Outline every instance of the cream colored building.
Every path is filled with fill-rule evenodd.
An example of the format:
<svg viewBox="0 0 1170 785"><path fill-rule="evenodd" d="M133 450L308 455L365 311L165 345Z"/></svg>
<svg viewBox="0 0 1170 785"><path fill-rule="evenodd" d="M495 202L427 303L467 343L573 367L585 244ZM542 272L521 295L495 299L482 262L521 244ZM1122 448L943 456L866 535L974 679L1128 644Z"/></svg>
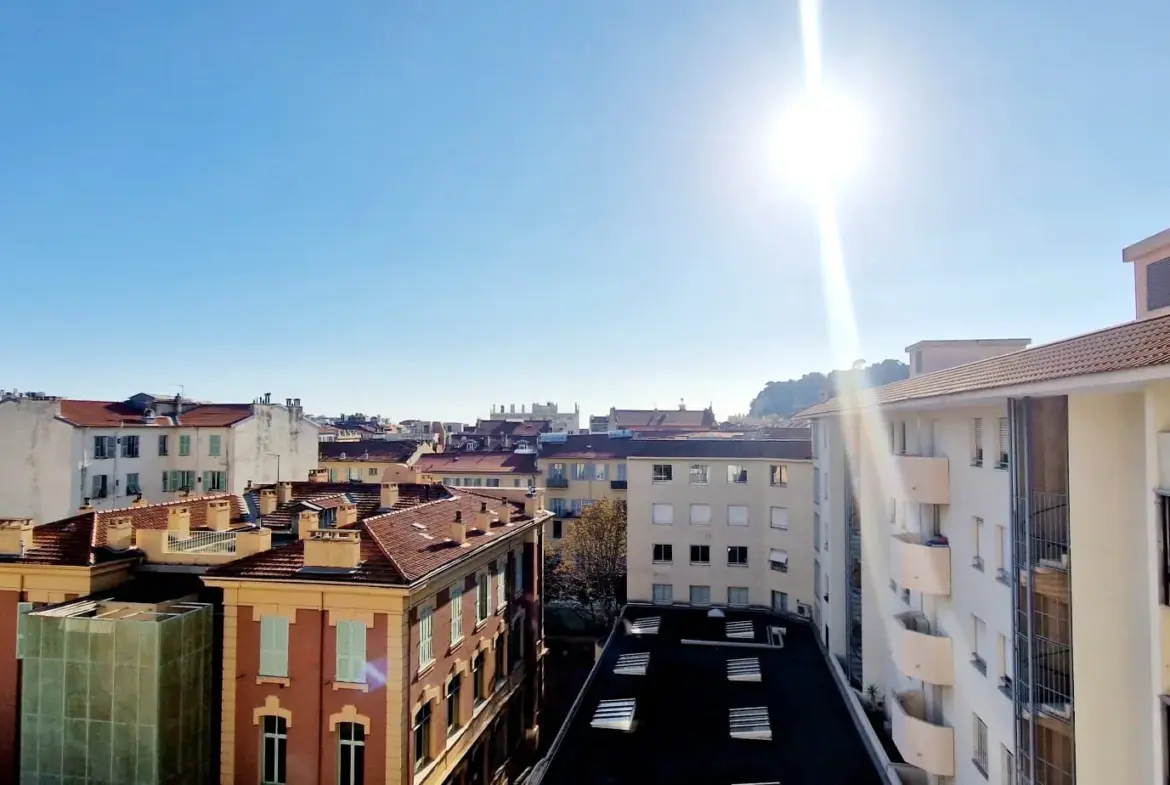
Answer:
<svg viewBox="0 0 1170 785"><path fill-rule="evenodd" d="M404 481L419 457L434 452L430 442L407 440L369 440L356 442L322 442L319 446L319 468L327 471L327 482L357 482L378 484L384 481Z"/></svg>
<svg viewBox="0 0 1170 785"><path fill-rule="evenodd" d="M831 600L818 609L824 638L858 685L875 685L884 696L894 744L910 766L900 773L905 782L1069 785L1080 783L1159 783L1168 780L1166 695L1170 692L1170 508L1165 495L1170 487L1170 238L1169 230L1125 250L1123 258L1134 265L1137 320L1116 327L931 373L866 392L853 390L803 413L815 420L816 469L828 478L817 509L831 555L845 549L846 559L825 560L823 589Z"/></svg>
<svg viewBox="0 0 1170 785"><path fill-rule="evenodd" d="M806 441L699 439L632 439L628 455L628 508L627 585L629 600L700 605L754 605L809 616L813 600L813 531L811 446Z"/></svg>
<svg viewBox="0 0 1170 785"><path fill-rule="evenodd" d="M573 435L557 434L545 434L541 441L538 461L544 484L547 490L547 504L554 517L546 523L545 546L556 550L572 525L573 521L589 503L604 499L625 500L627 495L627 456L635 440L628 438L610 438L606 433Z"/></svg>

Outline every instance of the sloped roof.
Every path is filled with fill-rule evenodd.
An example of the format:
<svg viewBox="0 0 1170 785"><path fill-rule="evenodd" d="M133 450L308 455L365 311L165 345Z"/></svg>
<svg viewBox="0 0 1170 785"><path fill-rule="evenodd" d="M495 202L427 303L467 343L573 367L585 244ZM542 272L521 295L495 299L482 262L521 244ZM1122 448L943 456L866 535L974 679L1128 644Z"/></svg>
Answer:
<svg viewBox="0 0 1170 785"><path fill-rule="evenodd" d="M415 440L367 440L356 442L319 442L319 460L369 461L403 463L410 459L422 442Z"/></svg>
<svg viewBox="0 0 1170 785"><path fill-rule="evenodd" d="M117 427L121 425L148 425L144 419L142 409L123 402L94 401L65 399L61 401L61 418L75 425L85 427ZM185 402L182 414L177 418L166 416L156 417L149 425L156 427L227 427L248 418L252 413L252 405L231 403L219 404L189 404Z"/></svg>
<svg viewBox="0 0 1170 785"><path fill-rule="evenodd" d="M873 397L878 406L1033 383L1170 364L1170 315L1156 318L1135 321L1019 351L902 380L871 390ZM799 412L799 417L816 417L843 411L839 396Z"/></svg>
<svg viewBox="0 0 1170 785"><path fill-rule="evenodd" d="M419 457L413 467L417 471L432 474L447 472L452 474L463 473L500 473L533 474L538 473L535 453L518 454L511 451L454 451L452 452L426 454Z"/></svg>
<svg viewBox="0 0 1170 785"><path fill-rule="evenodd" d="M684 409L666 410L653 410L615 409L613 415L615 428L632 430L645 429L706 428L716 425L716 419L711 409L691 410Z"/></svg>
<svg viewBox="0 0 1170 785"><path fill-rule="evenodd" d="M591 459L618 459L627 457L631 451L631 446L634 440L629 438L611 438L605 433L598 434L575 434L566 436L564 442L545 442L540 445L541 460L570 459L574 458Z"/></svg>

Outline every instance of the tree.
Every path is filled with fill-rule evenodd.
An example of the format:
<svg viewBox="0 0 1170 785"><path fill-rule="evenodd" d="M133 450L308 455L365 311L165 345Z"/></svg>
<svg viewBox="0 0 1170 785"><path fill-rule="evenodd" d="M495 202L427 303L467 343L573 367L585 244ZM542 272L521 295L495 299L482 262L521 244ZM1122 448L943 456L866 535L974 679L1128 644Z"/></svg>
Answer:
<svg viewBox="0 0 1170 785"><path fill-rule="evenodd" d="M570 527L564 539L561 562L557 570L567 592L578 600L587 611L600 623L610 626L617 617L625 598L626 577L627 517L625 501L599 500L584 508L579 519Z"/></svg>

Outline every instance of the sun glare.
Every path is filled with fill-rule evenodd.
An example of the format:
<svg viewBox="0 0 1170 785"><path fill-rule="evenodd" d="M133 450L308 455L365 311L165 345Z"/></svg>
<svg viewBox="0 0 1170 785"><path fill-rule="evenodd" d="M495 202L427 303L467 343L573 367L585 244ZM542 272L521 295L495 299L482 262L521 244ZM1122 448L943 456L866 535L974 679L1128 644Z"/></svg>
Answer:
<svg viewBox="0 0 1170 785"><path fill-rule="evenodd" d="M804 184L815 188L838 185L856 169L861 152L862 132L862 118L856 107L842 95L819 90L807 91L792 103L781 117L777 136L778 152L786 175Z"/></svg>

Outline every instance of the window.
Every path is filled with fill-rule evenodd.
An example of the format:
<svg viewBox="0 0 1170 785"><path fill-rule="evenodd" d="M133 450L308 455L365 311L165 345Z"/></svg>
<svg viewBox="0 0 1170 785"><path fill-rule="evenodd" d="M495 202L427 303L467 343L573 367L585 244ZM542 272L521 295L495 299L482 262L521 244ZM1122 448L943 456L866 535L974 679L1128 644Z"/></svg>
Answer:
<svg viewBox="0 0 1170 785"><path fill-rule="evenodd" d="M693 564L710 564L710 545L690 545L690 562Z"/></svg>
<svg viewBox="0 0 1170 785"><path fill-rule="evenodd" d="M490 601L489 596L490 589L489 584L489 578L488 573L484 572L477 575L476 602L477 624L486 620L489 614L489 605Z"/></svg>
<svg viewBox="0 0 1170 785"><path fill-rule="evenodd" d="M414 717L413 734L415 769L419 770L430 762L430 739L431 705L429 701L421 707Z"/></svg>
<svg viewBox="0 0 1170 785"><path fill-rule="evenodd" d="M573 480L585 480L587 477L587 463L574 463L574 469Z"/></svg>
<svg viewBox="0 0 1170 785"><path fill-rule="evenodd" d="M184 457L186 456L190 456L191 452L191 439L190 435L180 435L179 440L179 455Z"/></svg>
<svg viewBox="0 0 1170 785"><path fill-rule="evenodd" d="M182 490L192 490L195 480L195 471L175 470L162 472L162 484L164 492L174 492Z"/></svg>
<svg viewBox="0 0 1170 785"><path fill-rule="evenodd" d="M972 466L982 466L983 462L983 422L982 418L974 418L973 422L972 443Z"/></svg>
<svg viewBox="0 0 1170 785"><path fill-rule="evenodd" d="M566 499L562 497L549 498L550 510L555 516L562 517L566 514Z"/></svg>
<svg viewBox="0 0 1170 785"><path fill-rule="evenodd" d="M820 551L820 543L821 539L820 528L820 520L819 513L813 513L813 519L814 551ZM775 513L773 512L773 526L775 526ZM783 528L787 529L786 520ZM778 508L772 508L774 512Z"/></svg>
<svg viewBox="0 0 1170 785"><path fill-rule="evenodd" d="M460 705L461 681L461 674L457 673L447 682L446 696L447 731L449 735L461 726Z"/></svg>
<svg viewBox="0 0 1170 785"><path fill-rule="evenodd" d="M1007 532L1005 526L996 524L995 559L996 572L997 578L1006 579L1005 552L1008 548L1007 544Z"/></svg>
<svg viewBox="0 0 1170 785"><path fill-rule="evenodd" d="M336 624L336 681L348 683L364 683L366 670L366 624L361 621L341 621Z"/></svg>
<svg viewBox="0 0 1170 785"><path fill-rule="evenodd" d="M481 652L474 657L472 665L473 693L473 703L477 706L485 700L486 696L485 672L484 667L484 654Z"/></svg>
<svg viewBox="0 0 1170 785"><path fill-rule="evenodd" d="M748 517L749 514L747 505L729 505L727 511L727 522L729 526L747 526L749 522Z"/></svg>
<svg viewBox="0 0 1170 785"><path fill-rule="evenodd" d="M225 491L227 486L226 479L226 472L222 471L203 471L203 489L205 492L214 491Z"/></svg>
<svg viewBox="0 0 1170 785"><path fill-rule="evenodd" d="M673 478L673 468L671 464L653 464L652 477L653 482L658 483L671 482Z"/></svg>
<svg viewBox="0 0 1170 785"><path fill-rule="evenodd" d="M503 682L506 674L505 667L505 638L501 635L497 641L494 651L494 668L495 682L497 686Z"/></svg>
<svg viewBox="0 0 1170 785"><path fill-rule="evenodd" d="M786 486L788 483L788 469L787 465L780 464L770 466L770 484L773 486Z"/></svg>
<svg viewBox="0 0 1170 785"><path fill-rule="evenodd" d="M367 477L379 477L379 469L375 468L367 468Z"/></svg>
<svg viewBox="0 0 1170 785"><path fill-rule="evenodd" d="M895 425L893 421L889 421L889 444L890 452L893 453L895 452Z"/></svg>
<svg viewBox="0 0 1170 785"><path fill-rule="evenodd" d="M711 509L709 504L690 504L690 521L691 525L709 525L711 520Z"/></svg>
<svg viewBox="0 0 1170 785"><path fill-rule="evenodd" d="M708 605L710 602L710 586L690 585L690 603L693 605Z"/></svg>
<svg viewBox="0 0 1170 785"><path fill-rule="evenodd" d="M500 487L500 478L486 478L486 487Z"/></svg>
<svg viewBox="0 0 1170 785"><path fill-rule="evenodd" d="M95 499L100 499L108 497L108 480L107 475L101 474L92 476L92 491L91 496Z"/></svg>
<svg viewBox="0 0 1170 785"><path fill-rule="evenodd" d="M284 785L287 781L287 723L283 717L271 716L263 716L262 721L262 746L261 781L262 785Z"/></svg>
<svg viewBox="0 0 1170 785"><path fill-rule="evenodd" d="M977 616L972 615L972 647L971 662L974 667L982 673L986 675L986 661L983 655L982 647L986 645L986 626L984 621Z"/></svg>
<svg viewBox="0 0 1170 785"><path fill-rule="evenodd" d="M987 726L977 715L973 714L973 744L974 750L973 763L982 775L986 778L988 775L988 751Z"/></svg>
<svg viewBox="0 0 1170 785"><path fill-rule="evenodd" d="M356 482L360 481L361 477L361 472L360 468L355 467L351 467L348 471L348 478L350 482Z"/></svg>
<svg viewBox="0 0 1170 785"><path fill-rule="evenodd" d="M1006 746L1001 744L1001 780L1002 785L1015 785L1016 781L1016 777L1014 755Z"/></svg>
<svg viewBox="0 0 1170 785"><path fill-rule="evenodd" d="M1009 464L1010 435L1008 418L998 418L998 445L997 468L1006 469Z"/></svg>
<svg viewBox="0 0 1170 785"><path fill-rule="evenodd" d="M786 573L788 572L788 555L787 551L779 549L771 549L769 555L770 570Z"/></svg>
<svg viewBox="0 0 1170 785"><path fill-rule="evenodd" d="M689 469L689 484L696 485L707 485L709 482L709 465L697 464L692 464Z"/></svg>
<svg viewBox="0 0 1170 785"><path fill-rule="evenodd" d="M820 472L818 468L814 467L813 482L813 497L814 501L819 501L820 497Z"/></svg>
<svg viewBox="0 0 1170 785"><path fill-rule="evenodd" d="M463 639L462 621L463 589L457 586L451 588L450 593L449 605L450 613L450 643L453 646Z"/></svg>
<svg viewBox="0 0 1170 785"><path fill-rule="evenodd" d="M505 557L500 560L497 564L496 583L496 605L498 610L502 610L506 607L507 601L506 581L507 575L507 562Z"/></svg>
<svg viewBox="0 0 1170 785"><path fill-rule="evenodd" d="M514 595L519 596L524 593L525 589L524 553L523 549L518 549L513 553L514 576Z"/></svg>
<svg viewBox="0 0 1170 785"><path fill-rule="evenodd" d="M521 483L519 478L513 478L513 487L520 487ZM534 480L531 480L529 485L535 485Z"/></svg>
<svg viewBox="0 0 1170 785"><path fill-rule="evenodd" d="M433 613L434 609L432 605L427 604L420 607L419 612L419 646L418 653L420 670L428 666L434 662L433 635Z"/></svg>
<svg viewBox="0 0 1170 785"><path fill-rule="evenodd" d="M328 474L329 482L337 482L338 470L334 468L328 469Z"/></svg>
<svg viewBox="0 0 1170 785"><path fill-rule="evenodd" d="M984 561L982 555L980 543L984 526L984 520L980 517L974 517L972 525L973 531L973 551L972 566L982 572L984 568Z"/></svg>
<svg viewBox="0 0 1170 785"><path fill-rule="evenodd" d="M627 464L623 462L617 464L616 471L616 478L619 482L623 482L627 481Z"/></svg>
<svg viewBox="0 0 1170 785"><path fill-rule="evenodd" d="M573 499L570 503L570 512L573 517L579 517L584 507L584 500L578 499Z"/></svg>
<svg viewBox="0 0 1170 785"><path fill-rule="evenodd" d="M552 535L553 539L561 539L563 536L563 522L558 519L553 519Z"/></svg>
<svg viewBox="0 0 1170 785"><path fill-rule="evenodd" d="M209 438L209 451L208 453L210 457L219 457L221 454L221 435L211 435Z"/></svg>
<svg viewBox="0 0 1170 785"><path fill-rule="evenodd" d="M139 436L134 435L122 437L122 458L135 458L139 457Z"/></svg>
<svg viewBox="0 0 1170 785"><path fill-rule="evenodd" d="M673 521L673 504L660 504L656 503L652 505L652 523L658 525L672 525Z"/></svg>
<svg viewBox="0 0 1170 785"><path fill-rule="evenodd" d="M136 495L142 493L140 483L140 477L139 473L136 472L132 473L127 473L126 480L125 493L128 495Z"/></svg>
<svg viewBox="0 0 1170 785"><path fill-rule="evenodd" d="M908 448L907 433L907 422L904 420L900 422L899 437L899 453L906 454Z"/></svg>
<svg viewBox="0 0 1170 785"><path fill-rule="evenodd" d="M596 481L608 481L608 464L602 462L594 464L594 472L593 479Z"/></svg>
<svg viewBox="0 0 1170 785"><path fill-rule="evenodd" d="M115 438L112 436L94 436L93 459L105 459L114 457L115 447Z"/></svg>
<svg viewBox="0 0 1170 785"><path fill-rule="evenodd" d="M337 725L339 745L338 776L339 785L362 785L364 781L364 744L365 730L362 724L343 722Z"/></svg>
<svg viewBox="0 0 1170 785"><path fill-rule="evenodd" d="M748 548L745 546L729 546L727 549L727 562L728 566L742 566L746 567L748 564Z"/></svg>
<svg viewBox="0 0 1170 785"><path fill-rule="evenodd" d="M167 456L169 452L168 435L158 435L158 456L163 457Z"/></svg>
<svg viewBox="0 0 1170 785"><path fill-rule="evenodd" d="M652 584L652 598L654 603L672 603L672 584Z"/></svg>
<svg viewBox="0 0 1170 785"><path fill-rule="evenodd" d="M772 608L773 612L788 613L788 594L784 592L773 591L772 592Z"/></svg>
<svg viewBox="0 0 1170 785"><path fill-rule="evenodd" d="M672 563L672 544L653 544L653 563Z"/></svg>
<svg viewBox="0 0 1170 785"><path fill-rule="evenodd" d="M259 675L264 676L282 678L288 678L288 654L289 620L286 616L264 615L261 619L261 630Z"/></svg>
<svg viewBox="0 0 1170 785"><path fill-rule="evenodd" d="M728 483L737 484L746 484L748 481L748 471L747 466L743 465L730 464L727 468L727 479Z"/></svg>
<svg viewBox="0 0 1170 785"><path fill-rule="evenodd" d="M728 587L728 605L737 606L745 606L749 604L749 591L747 587Z"/></svg>
<svg viewBox="0 0 1170 785"><path fill-rule="evenodd" d="M565 463L551 463L549 474L549 479L557 480L561 480L565 479Z"/></svg>
<svg viewBox="0 0 1170 785"><path fill-rule="evenodd" d="M775 529L786 530L789 528L788 514L787 508L774 506L770 508L770 527ZM819 515L814 514L814 537L816 537L819 529Z"/></svg>
<svg viewBox="0 0 1170 785"><path fill-rule="evenodd" d="M1001 633L997 633L997 675L1001 678L1001 684L1003 680L1007 675L1007 661L1008 653L1006 636Z"/></svg>

